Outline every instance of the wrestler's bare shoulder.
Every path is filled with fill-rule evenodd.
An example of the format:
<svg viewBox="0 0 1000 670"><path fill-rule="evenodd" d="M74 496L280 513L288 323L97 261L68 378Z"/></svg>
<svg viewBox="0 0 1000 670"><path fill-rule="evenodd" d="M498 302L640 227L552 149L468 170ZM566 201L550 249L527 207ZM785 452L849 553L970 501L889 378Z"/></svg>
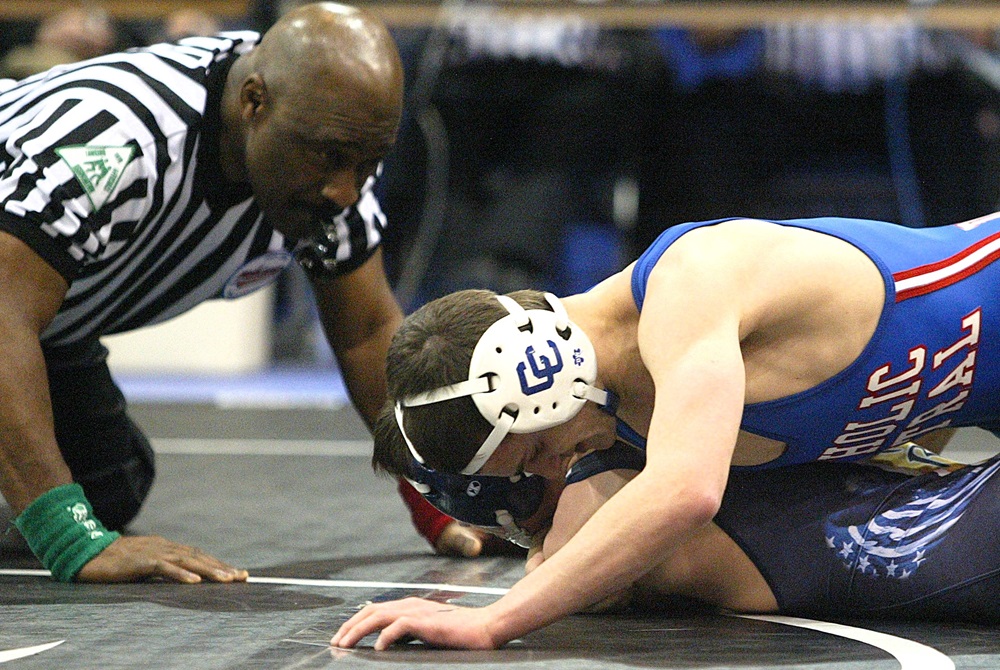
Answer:
<svg viewBox="0 0 1000 670"><path fill-rule="evenodd" d="M689 280L705 273L716 276L715 287L728 287L741 298L745 317L759 310L762 317L793 313L802 315L807 305L845 309L869 306L865 311L878 311L884 298L884 283L877 266L863 251L838 237L817 231L754 219L736 219L692 230L681 236L661 257L654 272L682 272Z"/></svg>

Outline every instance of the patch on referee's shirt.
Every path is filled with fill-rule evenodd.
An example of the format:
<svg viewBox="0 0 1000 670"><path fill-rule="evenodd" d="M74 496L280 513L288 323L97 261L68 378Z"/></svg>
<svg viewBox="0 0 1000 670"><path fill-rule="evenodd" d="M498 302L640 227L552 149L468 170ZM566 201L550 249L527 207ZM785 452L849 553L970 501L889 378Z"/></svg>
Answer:
<svg viewBox="0 0 1000 670"><path fill-rule="evenodd" d="M68 165L90 200L95 212L99 211L111 196L119 182L124 170L135 154L135 146L98 146L76 145L56 148L56 152Z"/></svg>
<svg viewBox="0 0 1000 670"><path fill-rule="evenodd" d="M268 252L251 260L239 268L227 282L222 291L223 299L235 299L249 294L274 282L278 276L293 261L293 256L290 252L282 250Z"/></svg>

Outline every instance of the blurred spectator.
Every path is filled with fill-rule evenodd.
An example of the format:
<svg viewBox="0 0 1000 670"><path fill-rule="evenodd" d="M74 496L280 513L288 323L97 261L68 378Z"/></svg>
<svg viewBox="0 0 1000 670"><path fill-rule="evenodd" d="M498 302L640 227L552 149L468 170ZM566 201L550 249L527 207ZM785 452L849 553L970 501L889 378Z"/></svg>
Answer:
<svg viewBox="0 0 1000 670"><path fill-rule="evenodd" d="M39 26L35 40L35 45L64 49L76 60L83 60L110 53L117 45L116 27L107 13L96 6L88 4L66 9L43 20Z"/></svg>
<svg viewBox="0 0 1000 670"><path fill-rule="evenodd" d="M164 19L161 37L161 41L175 41L186 37L204 35L212 35L222 30L219 20L212 15L203 11L194 9L181 9L173 12Z"/></svg>
<svg viewBox="0 0 1000 670"><path fill-rule="evenodd" d="M397 240L404 264L389 264L399 299L408 308L460 288L481 287L503 292L525 284L563 293L581 290L621 265L619 233L634 224L637 123L640 113L632 34L606 29L582 16L557 14L511 15L480 5L456 8L428 38L412 69L416 70L399 146L385 172L384 208L393 223L386 240L391 254Z"/></svg>
<svg viewBox="0 0 1000 670"><path fill-rule="evenodd" d="M44 18L36 27L30 42L11 47L0 61L0 77L19 79L47 70L57 65L85 60L135 46L140 46L162 41L174 41L194 35L212 35L223 29L217 17L200 10L187 8L174 11L161 20L128 24L119 24L97 5L83 2Z"/></svg>
<svg viewBox="0 0 1000 670"><path fill-rule="evenodd" d="M635 249L644 249L663 229L680 222L740 214L770 218L832 215L885 219L917 227L971 218L996 208L998 134L981 121L997 118L998 92L955 62L951 51L941 49L938 32L908 21L815 20L771 24L720 41L674 27L653 31L666 65L658 86L659 102L650 118L640 183L640 210Z"/></svg>
<svg viewBox="0 0 1000 670"><path fill-rule="evenodd" d="M19 79L44 71L56 65L88 59L118 50L121 46L118 28L106 12L93 5L81 4L48 16L38 25L33 41L29 44L16 47L7 53L0 65L0 76Z"/></svg>

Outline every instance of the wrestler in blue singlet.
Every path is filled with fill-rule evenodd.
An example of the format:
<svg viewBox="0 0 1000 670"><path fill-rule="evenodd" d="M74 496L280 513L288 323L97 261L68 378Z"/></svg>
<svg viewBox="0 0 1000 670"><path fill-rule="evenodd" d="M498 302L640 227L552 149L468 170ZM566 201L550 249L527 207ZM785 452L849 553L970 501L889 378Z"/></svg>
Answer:
<svg viewBox="0 0 1000 670"><path fill-rule="evenodd" d="M732 468L716 523L742 548L769 584L782 613L798 615L963 620L1000 623L1000 549L990 540L1000 534L1000 455L979 465L912 476L865 464L835 462L862 459L878 452L912 450L909 441L935 428L970 425L995 428L1000 414L1000 309L991 299L1000 288L1000 214L942 228L912 229L883 222L832 218L773 222L826 233L851 243L871 258L885 279L886 302L875 332L862 354L842 372L803 393L744 407L742 429L787 443L784 455L758 468ZM566 475L569 484L612 468L643 469L645 438L619 419L617 446L585 455ZM666 249L684 233L717 220L668 228L637 262L632 275L633 298L641 311L650 271Z"/></svg>
<svg viewBox="0 0 1000 670"><path fill-rule="evenodd" d="M1000 419L1000 307L996 304L1000 289L1000 213L972 221L944 227L914 229L884 222L837 218L802 219L772 222L828 234L852 244L866 254L878 268L885 280L886 300L877 329L861 355L842 372L807 391L771 401L745 405L741 429L785 443L785 453L760 467L775 467L820 460L856 460L917 438L921 434L943 427L975 425L989 428ZM648 276L666 249L687 231L721 222L712 221L678 225L665 231L637 261L631 278L635 304L642 310Z"/></svg>

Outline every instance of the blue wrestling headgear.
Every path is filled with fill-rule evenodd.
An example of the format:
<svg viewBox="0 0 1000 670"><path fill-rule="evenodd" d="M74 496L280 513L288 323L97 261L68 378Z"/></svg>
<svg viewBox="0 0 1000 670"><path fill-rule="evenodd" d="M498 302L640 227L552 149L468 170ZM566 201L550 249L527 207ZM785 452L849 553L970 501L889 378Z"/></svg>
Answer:
<svg viewBox="0 0 1000 670"><path fill-rule="evenodd" d="M570 321L562 304L553 294L546 293L545 298L554 311L536 309L524 310L514 299L501 295L495 297L510 313L491 325L480 338L473 352L467 380L401 399L395 405L396 420L408 448L418 463L425 463L405 432L403 414L404 408L435 403L463 396L471 396L480 412L494 428L474 456L461 473L468 475L478 472L508 433L531 433L559 425L572 419L589 399L604 407L608 402L608 392L593 386L597 373L596 358L592 344L583 331Z"/></svg>
<svg viewBox="0 0 1000 670"><path fill-rule="evenodd" d="M442 473L429 469L411 459L409 481L420 494L436 508L455 519L484 529L525 548L530 548L531 534L519 526L521 522L534 516L542 505L546 487L544 478L532 475L509 477L489 476ZM646 455L642 450L619 441L610 448L589 453L571 467L565 478L567 486L605 471L617 469L643 470Z"/></svg>
<svg viewBox="0 0 1000 670"><path fill-rule="evenodd" d="M519 527L518 522L529 518L537 512L543 500L546 483L542 477L528 475L511 477L481 476L441 473L427 468L411 459L411 476L408 480L421 495L436 508L455 519L487 530L522 547L530 548L531 534Z"/></svg>

